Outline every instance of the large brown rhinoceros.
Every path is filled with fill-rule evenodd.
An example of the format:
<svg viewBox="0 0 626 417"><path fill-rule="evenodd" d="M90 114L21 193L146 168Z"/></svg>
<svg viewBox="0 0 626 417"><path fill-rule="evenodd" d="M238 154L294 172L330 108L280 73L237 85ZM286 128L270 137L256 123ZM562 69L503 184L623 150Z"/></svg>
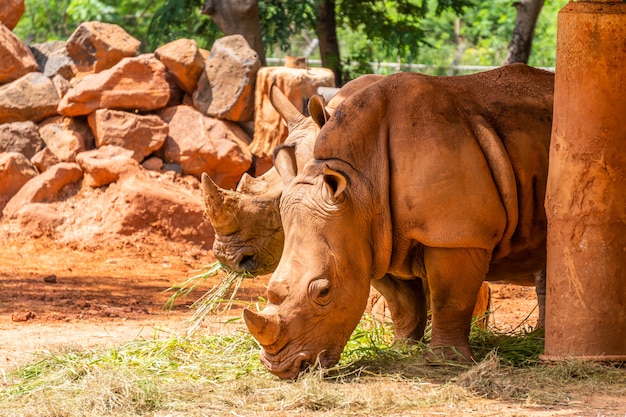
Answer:
<svg viewBox="0 0 626 417"><path fill-rule="evenodd" d="M411 330L417 339L423 335L427 304L423 294L428 294L432 316L431 355L464 361L473 358L468 338L475 297L484 280L502 280L527 285L534 284L534 273L545 266L546 217L543 206L551 128L554 74L517 64L478 74L454 77L434 77L405 73L389 76L346 99L321 130L314 147L314 159L296 176L293 149L285 146L276 151L275 166L287 185L281 197L280 208L285 237L284 252L267 288L268 304L262 312L244 311L245 321L252 335L262 344L261 360L271 372L283 378L296 377L303 364L318 362L325 368L335 364L363 312L371 285L387 279L382 292L388 301L400 299L407 308L408 321L421 323ZM414 290L406 292L408 282Z"/></svg>
<svg viewBox="0 0 626 417"><path fill-rule="evenodd" d="M215 232L214 254L221 263L238 272L246 271L256 275L273 272L278 264L283 248L284 237L279 210L279 201L283 188L283 183L277 171L273 168L260 177L255 178L245 175L239 183L236 191L221 189L204 173L202 177L206 212ZM296 168L300 170L313 158L313 146L321 127L335 108L349 96L384 77L380 75L367 74L347 83L326 105L318 96L314 96L309 103L310 117L306 117L295 108L276 86L271 87L270 98L273 105L287 123L289 134L284 143L294 148ZM416 308L413 299L424 296L421 281L398 281L389 276L374 281L373 286L381 293L401 291L403 295L385 303L394 324L396 339L403 340L420 338L427 319L421 315L421 310ZM476 304L475 315L478 319L483 317L489 302L489 289L486 285L481 292L481 300Z"/></svg>
<svg viewBox="0 0 626 417"><path fill-rule="evenodd" d="M206 213L215 231L213 250L216 258L223 264L237 272L247 271L255 275L272 273L278 264L283 247L283 233L279 210L279 199L283 189L283 184L277 171L273 168L256 179L245 173L239 183L236 191L221 189L205 173L202 176ZM288 121L289 134L284 143L294 147L298 169L302 169L305 163L312 159L314 143L321 126L332 111L346 98L367 86L383 78L383 76L370 74L360 77L346 84L329 102L325 108L319 96L314 96L311 102L311 117L306 117L297 110L280 91L275 85L270 89L270 100L284 120Z"/></svg>

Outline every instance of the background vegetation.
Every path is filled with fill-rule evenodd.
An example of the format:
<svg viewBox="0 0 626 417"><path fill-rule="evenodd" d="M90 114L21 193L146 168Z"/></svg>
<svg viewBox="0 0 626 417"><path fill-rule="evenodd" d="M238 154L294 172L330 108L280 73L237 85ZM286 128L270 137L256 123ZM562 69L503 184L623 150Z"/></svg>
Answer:
<svg viewBox="0 0 626 417"><path fill-rule="evenodd" d="M401 67L386 68L376 64L382 61L403 64L424 64L432 68L419 70L434 73L450 73L450 65L500 65L505 57L515 23L514 0L418 0L374 1L336 0L337 30L342 60L350 77L369 72L390 73ZM95 20L117 24L142 41L143 52L151 51L169 41L183 37L193 38L204 48L210 48L215 39L223 35L209 16L200 13L203 0L26 0L26 12L14 32L23 40L30 44L52 40L66 40L81 22ZM313 59L319 59L319 52L315 45L315 1L259 0L260 18L268 57L283 57L287 55L306 55ZM558 11L568 0L546 0L536 28L530 65L542 67L553 67L555 59L556 21Z"/></svg>

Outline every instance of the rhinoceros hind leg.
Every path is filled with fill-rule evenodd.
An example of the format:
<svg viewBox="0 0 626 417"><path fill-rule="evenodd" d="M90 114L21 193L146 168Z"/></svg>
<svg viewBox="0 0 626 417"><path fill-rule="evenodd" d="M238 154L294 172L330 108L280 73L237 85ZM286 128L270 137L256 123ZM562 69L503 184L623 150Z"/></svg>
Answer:
<svg viewBox="0 0 626 417"><path fill-rule="evenodd" d="M421 340L424 334L427 318L426 298L422 280L421 279L409 280L401 280L387 274L383 278L372 281L372 286L383 295L387 303L395 330L395 339L394 343L409 343Z"/></svg>
<svg viewBox="0 0 626 417"><path fill-rule="evenodd" d="M424 260L429 290L430 302L432 313L432 336L430 344L431 354L435 357L450 360L465 361L474 359L469 344L469 334L472 316L478 294L487 273L492 253L484 249L468 248L439 248L427 247L424 252Z"/></svg>

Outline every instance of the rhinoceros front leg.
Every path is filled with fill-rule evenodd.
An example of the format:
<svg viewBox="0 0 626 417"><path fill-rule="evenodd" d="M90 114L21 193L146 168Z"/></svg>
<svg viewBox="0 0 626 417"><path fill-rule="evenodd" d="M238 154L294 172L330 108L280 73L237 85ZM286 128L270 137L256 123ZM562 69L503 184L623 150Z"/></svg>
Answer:
<svg viewBox="0 0 626 417"><path fill-rule="evenodd" d="M432 336L430 344L430 356L439 359L467 361L474 359L469 344L469 335L473 310L476 302L477 295L488 270L491 257L491 253L485 249L465 248L438 248L426 247L424 253L424 262L426 270L432 314Z"/></svg>
<svg viewBox="0 0 626 417"><path fill-rule="evenodd" d="M395 343L399 342L404 343L414 341L419 341L423 337L427 319L427 315L426 298L423 283L421 279L409 280L400 280L388 274L382 278L373 280L371 284L376 290L380 292L387 302L395 330Z"/></svg>

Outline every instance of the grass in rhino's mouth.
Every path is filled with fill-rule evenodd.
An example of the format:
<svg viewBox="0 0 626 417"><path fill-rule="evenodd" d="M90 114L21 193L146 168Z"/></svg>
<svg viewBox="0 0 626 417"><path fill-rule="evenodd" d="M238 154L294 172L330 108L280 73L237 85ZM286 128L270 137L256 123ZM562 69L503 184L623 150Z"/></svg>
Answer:
<svg viewBox="0 0 626 417"><path fill-rule="evenodd" d="M251 278L254 276L248 272L239 273L232 270L218 261L213 263L206 265L201 272L191 277L181 284L176 284L165 291L175 291L165 304L166 308L172 309L177 299L186 296L210 278L222 275L216 284L191 305L191 309L194 311L192 317L189 319L190 325L187 331L189 335L195 333L201 325L210 315L223 314L228 314L232 306L235 301L238 290L242 282L246 278Z"/></svg>

